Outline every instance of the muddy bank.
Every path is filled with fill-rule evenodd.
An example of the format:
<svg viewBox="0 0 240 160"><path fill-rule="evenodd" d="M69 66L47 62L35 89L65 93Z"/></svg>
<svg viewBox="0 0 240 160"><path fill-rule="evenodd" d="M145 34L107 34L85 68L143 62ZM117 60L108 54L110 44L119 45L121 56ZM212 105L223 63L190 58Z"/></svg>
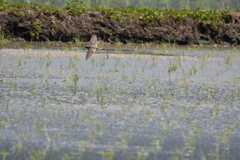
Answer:
<svg viewBox="0 0 240 160"><path fill-rule="evenodd" d="M83 41L89 41L92 34L96 34L99 38L104 41L111 39L113 43L119 41L125 43L133 42L136 43L155 42L159 43L166 42L176 43L181 45L194 44L205 44L203 45L216 44L240 45L240 12L236 12L220 16L224 22L209 22L205 23L197 21L192 17L180 18L182 19L168 18L162 19L158 18L154 18L150 20L143 20L138 17L134 18L112 19L103 11L90 11L92 10L85 11L81 14L72 14L66 10L43 10L35 8L34 9L17 7L19 8L13 8L6 10L0 12L0 32L10 36L16 40L23 39L27 41L62 41L66 42L71 41L77 38Z"/></svg>

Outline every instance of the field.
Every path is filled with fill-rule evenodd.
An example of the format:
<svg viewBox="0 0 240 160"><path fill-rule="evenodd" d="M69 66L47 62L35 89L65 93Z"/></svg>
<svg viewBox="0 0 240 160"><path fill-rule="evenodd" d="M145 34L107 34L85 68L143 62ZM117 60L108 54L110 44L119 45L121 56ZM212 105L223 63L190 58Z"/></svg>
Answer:
<svg viewBox="0 0 240 160"><path fill-rule="evenodd" d="M4 47L0 51L0 156L2 160L78 159L104 160L117 159L138 159L193 160L204 160L208 159L219 160L237 160L240 155L240 70L240 53L238 47L202 46L180 46L167 44L151 44L125 45L118 43L114 45L110 44L101 44L107 49L103 51L98 51L88 61L84 60L86 51L71 44L57 43L53 46L47 43L32 43L14 44L9 47Z"/></svg>
<svg viewBox="0 0 240 160"><path fill-rule="evenodd" d="M28 1L0 0L0 160L73 160L77 159L88 160L201 160L238 160L240 156L240 27L240 19L239 4L237 0L217 0L207 1L172 0L160 1L156 0L142 1L128 0L124 1L106 0L85 0L84 3L78 0L70 1ZM97 51L90 59L85 60L86 49L84 47L93 34L97 35L100 47L104 47L105 51Z"/></svg>

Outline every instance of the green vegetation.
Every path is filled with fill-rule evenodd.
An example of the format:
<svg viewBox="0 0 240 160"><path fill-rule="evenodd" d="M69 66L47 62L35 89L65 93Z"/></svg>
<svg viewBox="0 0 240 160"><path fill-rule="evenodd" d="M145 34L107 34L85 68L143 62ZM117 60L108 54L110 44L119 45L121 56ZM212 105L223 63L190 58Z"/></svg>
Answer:
<svg viewBox="0 0 240 160"><path fill-rule="evenodd" d="M212 1L207 0L203 0L199 1L195 0L150 0L147 1L143 0L126 0L122 1L116 0L94 0L96 1L90 0L80 0L83 4L89 7L99 6L107 8L111 6L114 7L118 7L135 6L151 8L158 8L163 9L171 7L178 9L187 8L194 8L192 9L199 7L205 9L219 9L230 8L234 9L236 8L240 8L240 5L238 0L210 0ZM66 3L72 1L70 0L23 0L26 2L34 2L36 3L60 6L65 6ZM20 0L1 0L0 2L3 1L13 2L17 2Z"/></svg>
<svg viewBox="0 0 240 160"><path fill-rule="evenodd" d="M176 10L172 8L166 9L165 10L157 9L142 8L134 7L126 7L122 8L112 8L106 9L106 13L110 19L126 19L137 18L141 20L152 21L157 20L160 22L165 19L173 19L178 20L183 19L188 17L200 22L223 22L222 15L223 14L230 14L230 10L227 9L222 11L218 10L203 10L198 8L196 9L186 9Z"/></svg>
<svg viewBox="0 0 240 160"><path fill-rule="evenodd" d="M88 7L77 0L71 2L67 2L66 6L61 8L50 5L45 5L34 3L27 3L22 1L15 3L9 3L5 2L0 8L0 11L5 11L14 12L20 14L24 17L23 8L31 8L37 12L42 12L42 13L55 15L62 11L66 12L72 15L81 14L85 11L91 10L98 11L103 11L106 15L107 18L114 20L131 19L133 18L145 21L159 22L160 23L165 19L171 19L178 20L183 19L188 17L200 22L206 23L211 22L219 22L223 23L222 15L226 15L230 14L231 9L222 9L224 10L212 9L206 10L198 8L194 9L177 9L171 8L163 9L141 8L136 6L132 7L131 6L114 8L114 7L105 8L97 6L92 8ZM41 20L37 19L33 22L31 24L33 31L33 36L38 36L37 34L40 30L39 25L41 24ZM128 25L128 29L132 29L132 27ZM111 33L111 30L107 31Z"/></svg>
<svg viewBox="0 0 240 160"><path fill-rule="evenodd" d="M6 36L5 34L0 32L0 47L1 47L7 44L8 43L9 43L10 36Z"/></svg>
<svg viewBox="0 0 240 160"><path fill-rule="evenodd" d="M0 12L3 12L9 19L3 23L3 32L9 33L13 33L14 37L20 37L28 41L53 41L76 42L81 44L81 42L86 40L88 34L93 33L99 35L101 40L106 41L110 38L115 43L119 42L126 43L130 42L137 43L153 42L154 43L174 43L183 45L190 44L219 44L228 43L232 45L236 45L239 44L239 33L237 29L230 29L230 27L224 32L224 23L232 25L239 20L237 13L228 8L220 9L211 9L193 8L187 7L180 9L176 9L172 7L160 8L149 8L138 6L110 7L105 7L101 5L95 5L94 7L90 7L84 3L78 0L74 0L66 3L64 7L58 7L53 4L41 4L30 1L29 2L19 1L14 3L6 2L2 2L0 6ZM8 23L14 23L10 27L6 27L8 22L9 21L14 21ZM87 25L89 29L88 31L83 28ZM231 40L223 37L233 37ZM20 21L23 23L15 23L15 21ZM183 27L178 28L178 25L183 25ZM184 32L189 29L189 34ZM168 28L164 25L172 26ZM153 30L152 27L158 27ZM230 35L232 31L234 36ZM88 21L88 17L92 20ZM102 29L101 33L98 29Z"/></svg>

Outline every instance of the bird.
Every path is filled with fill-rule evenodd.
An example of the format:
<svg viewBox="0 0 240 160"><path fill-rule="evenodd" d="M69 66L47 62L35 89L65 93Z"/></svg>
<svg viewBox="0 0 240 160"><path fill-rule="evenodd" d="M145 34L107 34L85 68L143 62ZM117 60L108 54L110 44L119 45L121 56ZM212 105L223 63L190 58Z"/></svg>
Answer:
<svg viewBox="0 0 240 160"><path fill-rule="evenodd" d="M86 60L90 58L93 54L94 52L95 54L96 49L99 49L103 50L106 48L98 48L97 45L97 36L96 35L92 35L90 42L90 46L85 46L86 49L87 47L88 51L86 55L86 59L85 57Z"/></svg>

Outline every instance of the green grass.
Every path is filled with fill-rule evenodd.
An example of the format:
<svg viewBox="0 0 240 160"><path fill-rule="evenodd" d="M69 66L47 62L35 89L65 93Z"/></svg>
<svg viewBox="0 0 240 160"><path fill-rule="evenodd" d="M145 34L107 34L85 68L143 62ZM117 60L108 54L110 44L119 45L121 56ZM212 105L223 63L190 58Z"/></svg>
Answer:
<svg viewBox="0 0 240 160"><path fill-rule="evenodd" d="M1 32L0 33L0 48L4 46L5 45L11 41L9 41L10 37L11 36L8 36L5 34Z"/></svg>
<svg viewBox="0 0 240 160"><path fill-rule="evenodd" d="M21 16L25 18L25 13L24 9L29 8L33 9L37 13L43 13L57 16L61 12L67 12L68 14L75 15L81 14L85 11L93 10L96 11L100 11L104 12L106 17L112 20L136 19L147 22L151 22L152 25L155 25L157 23L162 23L166 19L171 19L178 20L186 18L192 18L197 21L202 23L217 22L224 23L223 18L222 20L222 15L226 15L230 14L231 9L225 9L221 10L215 9L210 9L206 10L198 8L194 9L189 9L187 8L183 9L165 8L167 9L149 8L142 8L134 6L134 7L129 6L123 7L111 7L105 8L98 6L90 8L76 0L77 1L72 1L67 3L64 7L57 7L52 5L48 5L33 3L26 3L21 1L14 3L9 3L5 2L0 8L0 11L12 12ZM40 30L39 26L41 23L41 19L36 19L35 21L31 22L32 36L38 38L38 34L37 34ZM127 26L130 27L132 26Z"/></svg>
<svg viewBox="0 0 240 160"><path fill-rule="evenodd" d="M167 24L169 20L177 24L179 20L184 23L184 20L191 19L203 26L210 23L212 30L219 32L219 23L228 23L230 22L225 22L226 16L231 14L232 10L227 8L223 9L202 9L198 8L192 9L188 7L180 9L176 9L167 7L163 9L157 8L149 8L138 6L133 6L115 7L100 5L94 5L94 7L90 7L84 3L77 0L73 1L67 2L65 6L59 7L48 4L40 4L32 2L28 3L23 1L13 3L5 2L0 5L0 12L9 13L14 15L21 19L30 19L34 18L34 20L29 20L28 34L24 38L30 41L47 41L49 42L56 39L61 40L61 35L59 35L58 22L63 17L68 17L72 16L76 18L82 14L89 13L87 14L95 13L99 14L104 22L115 22L120 24L119 21L123 21L125 25L123 33L126 38L129 37L136 43L143 43L144 40L134 38L133 33L138 31L138 27L142 27L144 29L145 26L154 27L158 27L163 24ZM116 42L120 35L116 35L116 31L108 25L103 26L98 23L97 28L106 28L106 33L101 35L105 37L110 36ZM70 46L65 48L67 52L77 46L81 46L83 39L74 35L72 38L66 41L71 41ZM160 42L164 44L163 51L165 51L170 43L177 43L170 36L157 40L155 39L156 43ZM6 35L0 34L0 47L5 45L8 41ZM176 30L173 34L175 38L181 33ZM208 40L215 44L219 42L216 40ZM48 32L45 32L45 24L48 28ZM128 24L131 20L134 24ZM236 31L235 36L239 37ZM190 41L189 44L193 44L195 43ZM76 26L80 24L72 24ZM46 18L46 15L51 18ZM107 39L101 38L105 41ZM118 40L122 40L122 38Z"/></svg>
<svg viewBox="0 0 240 160"><path fill-rule="evenodd" d="M182 1L176 0L153 0L149 1L141 0L135 1L137 0L125 0L121 1L117 0L94 0L96 1L88 0L83 0L85 1L77 0L23 0L21 1L30 2L42 3L46 4L61 7L65 6L67 2L68 3L73 1L76 3L83 4L89 7L99 6L107 8L111 6L114 7L136 6L142 7L153 8L158 8L163 9L172 7L177 9L188 8L195 8L200 7L204 9L214 9L218 8L219 9L230 8L234 9L236 8L240 8L240 3L239 5L238 0L210 0L212 1L203 0L199 1L195 0L190 1L188 0L180 0ZM4 1L11 2L19 2L19 0L2 0L0 3L3 3Z"/></svg>

